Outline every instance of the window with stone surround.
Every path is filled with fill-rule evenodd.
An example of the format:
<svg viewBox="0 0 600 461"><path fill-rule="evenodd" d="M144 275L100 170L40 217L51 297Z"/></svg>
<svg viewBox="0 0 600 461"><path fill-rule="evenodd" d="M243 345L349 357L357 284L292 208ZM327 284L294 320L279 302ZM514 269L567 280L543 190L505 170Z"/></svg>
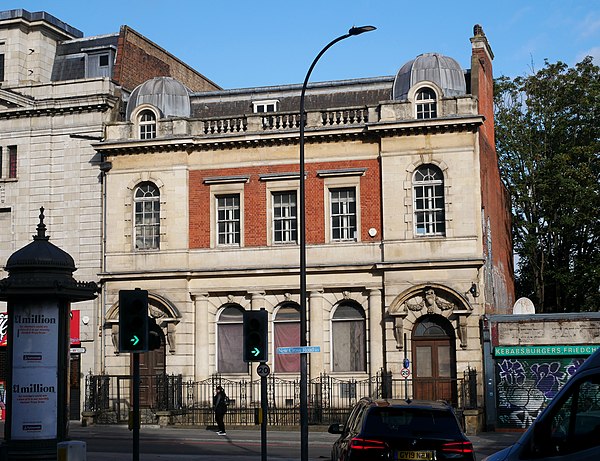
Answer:
<svg viewBox="0 0 600 461"><path fill-rule="evenodd" d="M220 373L247 373L248 369L248 365L243 361L243 352L242 347L244 342L240 340L243 336L243 315L244 309L237 304L227 304L219 314L217 320L217 371Z"/></svg>
<svg viewBox="0 0 600 461"><path fill-rule="evenodd" d="M278 373L287 372L300 372L300 354L277 354L276 352L279 347L296 347L300 346L300 308L298 304L290 302L281 306L276 312L274 319L273 329L274 345L274 371Z"/></svg>
<svg viewBox="0 0 600 461"><path fill-rule="evenodd" d="M18 159L17 156L17 146L8 146L8 177L12 179L17 179L17 164Z"/></svg>
<svg viewBox="0 0 600 461"><path fill-rule="evenodd" d="M418 167L413 176L414 229L417 236L441 236L445 235L445 203L443 173L436 165L427 164Z"/></svg>
<svg viewBox="0 0 600 461"><path fill-rule="evenodd" d="M428 119L437 117L437 105L436 94L434 90L428 87L423 87L417 91L416 96L416 102L415 106L416 110L416 115L417 119Z"/></svg>
<svg viewBox="0 0 600 461"><path fill-rule="evenodd" d="M353 301L343 301L336 308L333 314L331 327L332 331L331 337L332 343L332 372L362 372L366 371L366 330L365 313L361 306L357 303Z"/></svg>
<svg viewBox="0 0 600 461"><path fill-rule="evenodd" d="M330 228L332 241L351 241L356 240L357 228L357 214L356 189L352 187L347 187L343 188L333 188L329 190L330 194L330 215L331 223Z"/></svg>
<svg viewBox="0 0 600 461"><path fill-rule="evenodd" d="M216 195L217 227L217 244L220 246L239 246L241 241L240 237L241 233L240 194Z"/></svg>
<svg viewBox="0 0 600 461"><path fill-rule="evenodd" d="M293 243L297 243L297 195L295 190L293 191L276 191L272 192L272 216L273 238L273 243L278 244Z"/></svg>
<svg viewBox="0 0 600 461"><path fill-rule="evenodd" d="M151 139L156 138L156 116L154 112L150 110L142 110L139 115L139 136L141 140L147 139Z"/></svg>
<svg viewBox="0 0 600 461"><path fill-rule="evenodd" d="M134 191L134 218L135 246L136 250L154 250L159 248L160 240L160 193L158 187L148 181L139 185Z"/></svg>

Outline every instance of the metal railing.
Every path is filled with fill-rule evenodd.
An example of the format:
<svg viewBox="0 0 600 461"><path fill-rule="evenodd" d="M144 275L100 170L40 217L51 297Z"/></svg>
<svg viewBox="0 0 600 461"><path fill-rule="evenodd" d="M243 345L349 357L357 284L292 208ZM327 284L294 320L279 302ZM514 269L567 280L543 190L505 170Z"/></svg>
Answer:
<svg viewBox="0 0 600 461"><path fill-rule="evenodd" d="M390 372L381 371L369 379L340 379L323 373L309 382L308 397L309 424L326 424L343 421L351 408L362 397L401 399L415 398L415 393L425 393L426 399L437 400L448 396L448 388L452 389L450 402L460 416L462 410L477 407L477 372L473 369L468 369L461 378L452 379L422 380L394 378ZM260 406L260 380L231 380L216 374L203 381L184 380L182 375L143 376L141 386L142 421L148 423L156 422L156 412L169 412L171 424L184 425L214 425L212 401L214 388L219 384L223 387L230 400L225 420L228 425L252 425L257 423L258 410ZM131 375L91 375L86 376L86 395L84 411L95 412L97 424L121 423L127 421L130 409L130 393ZM300 413L300 379L288 379L272 375L267 378L268 425L299 425Z"/></svg>

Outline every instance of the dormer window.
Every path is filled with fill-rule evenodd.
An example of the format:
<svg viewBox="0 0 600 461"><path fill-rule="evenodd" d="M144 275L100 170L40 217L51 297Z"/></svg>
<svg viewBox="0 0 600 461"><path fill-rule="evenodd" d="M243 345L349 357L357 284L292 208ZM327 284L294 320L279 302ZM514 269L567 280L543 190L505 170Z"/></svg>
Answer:
<svg viewBox="0 0 600 461"><path fill-rule="evenodd" d="M156 138L156 116L153 111L149 110L143 110L139 115L139 135L140 139L151 139Z"/></svg>
<svg viewBox="0 0 600 461"><path fill-rule="evenodd" d="M260 113L275 112L278 110L278 106L279 100L267 100L265 101L259 101L253 102L253 113Z"/></svg>
<svg viewBox="0 0 600 461"><path fill-rule="evenodd" d="M112 77L112 70L116 49L113 47L92 47L88 48L84 48L81 50L86 52L86 78L107 77Z"/></svg>
<svg viewBox="0 0 600 461"><path fill-rule="evenodd" d="M425 87L417 91L415 99L416 101L416 115L417 119L428 119L437 117L437 107L436 94L432 88Z"/></svg>

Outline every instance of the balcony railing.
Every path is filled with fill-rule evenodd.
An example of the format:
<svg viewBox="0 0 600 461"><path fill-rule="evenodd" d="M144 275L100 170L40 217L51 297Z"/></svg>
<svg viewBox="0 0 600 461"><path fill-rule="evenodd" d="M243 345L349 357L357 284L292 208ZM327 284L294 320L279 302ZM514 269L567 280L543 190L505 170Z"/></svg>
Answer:
<svg viewBox="0 0 600 461"><path fill-rule="evenodd" d="M223 117L202 120L202 132L207 135L247 132L252 131L273 131L298 130L300 126L300 114L296 112L277 112L279 113L258 114L230 117ZM369 109L365 107L351 107L341 109L325 110L307 113L305 127L345 126L366 124L369 120Z"/></svg>

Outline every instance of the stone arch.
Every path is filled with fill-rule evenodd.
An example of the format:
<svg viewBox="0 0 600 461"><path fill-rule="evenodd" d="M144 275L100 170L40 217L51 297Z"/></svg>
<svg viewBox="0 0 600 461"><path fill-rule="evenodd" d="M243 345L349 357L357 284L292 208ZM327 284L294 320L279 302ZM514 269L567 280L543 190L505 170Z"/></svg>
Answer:
<svg viewBox="0 0 600 461"><path fill-rule="evenodd" d="M445 285L434 283L424 283L413 286L397 296L388 308L388 314L394 321L394 335L397 349L403 349L404 320L411 315L415 323L422 316L435 314L443 316L451 322L457 333L462 348L467 348L467 317L472 313L472 306L463 294Z"/></svg>
<svg viewBox="0 0 600 461"><path fill-rule="evenodd" d="M149 317L155 319L157 324L162 330L166 338L170 353L174 354L177 348L176 335L176 328L181 319L182 315L173 302L163 296L150 291L148 293L148 309ZM106 314L106 327L111 329L112 342L116 352L119 350L118 344L119 332L119 305L118 300L109 308Z"/></svg>

